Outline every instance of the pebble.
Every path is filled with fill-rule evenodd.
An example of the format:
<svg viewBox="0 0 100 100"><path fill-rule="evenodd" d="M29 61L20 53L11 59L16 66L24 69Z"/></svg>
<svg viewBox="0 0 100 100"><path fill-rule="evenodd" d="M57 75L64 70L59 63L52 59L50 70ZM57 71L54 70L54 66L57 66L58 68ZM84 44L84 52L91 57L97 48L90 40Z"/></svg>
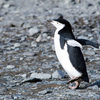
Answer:
<svg viewBox="0 0 100 100"><path fill-rule="evenodd" d="M52 74L52 78L64 78L65 76L65 75L61 70L57 70Z"/></svg>
<svg viewBox="0 0 100 100"><path fill-rule="evenodd" d="M95 55L95 52L93 51L86 51L85 54L88 55Z"/></svg>
<svg viewBox="0 0 100 100"><path fill-rule="evenodd" d="M30 36L32 36L38 33L39 31L40 30L36 27L32 27L34 28L30 28L29 31L28 31Z"/></svg>
<svg viewBox="0 0 100 100"><path fill-rule="evenodd" d="M37 37L36 42L43 42L47 41L48 37L46 36L49 36L45 33L43 34L41 34Z"/></svg>
<svg viewBox="0 0 100 100"><path fill-rule="evenodd" d="M43 79L50 79L51 77L51 75L46 73L33 73L29 76L32 78Z"/></svg>
<svg viewBox="0 0 100 100"><path fill-rule="evenodd" d="M16 67L13 65L7 65L7 68L10 69L12 69Z"/></svg>
<svg viewBox="0 0 100 100"><path fill-rule="evenodd" d="M79 39L88 39L88 37L84 36L82 36L82 35L77 38Z"/></svg>
<svg viewBox="0 0 100 100"><path fill-rule="evenodd" d="M96 85L88 87L88 89L97 90L99 90L99 87Z"/></svg>
<svg viewBox="0 0 100 100"><path fill-rule="evenodd" d="M38 93L43 95L48 93L52 93L53 92L48 90L44 90L39 92Z"/></svg>
<svg viewBox="0 0 100 100"><path fill-rule="evenodd" d="M32 41L31 44L32 47L37 47L37 43L34 41Z"/></svg>
<svg viewBox="0 0 100 100"><path fill-rule="evenodd" d="M30 23L25 23L21 26L24 28L28 28L32 27ZM23 16L23 19L26 19L24 17L26 16ZM22 18L22 17L21 16L21 18Z"/></svg>
<svg viewBox="0 0 100 100"><path fill-rule="evenodd" d="M27 75L26 74L22 74L22 77L25 78L26 78Z"/></svg>
<svg viewBox="0 0 100 100"><path fill-rule="evenodd" d="M30 51L26 52L24 52L23 55L28 56L34 56L36 54L34 52Z"/></svg>
<svg viewBox="0 0 100 100"><path fill-rule="evenodd" d="M14 46L14 48L20 47L21 46L20 43L15 43Z"/></svg>
<svg viewBox="0 0 100 100"><path fill-rule="evenodd" d="M4 4L3 7L5 8L9 8L10 6L10 4Z"/></svg>

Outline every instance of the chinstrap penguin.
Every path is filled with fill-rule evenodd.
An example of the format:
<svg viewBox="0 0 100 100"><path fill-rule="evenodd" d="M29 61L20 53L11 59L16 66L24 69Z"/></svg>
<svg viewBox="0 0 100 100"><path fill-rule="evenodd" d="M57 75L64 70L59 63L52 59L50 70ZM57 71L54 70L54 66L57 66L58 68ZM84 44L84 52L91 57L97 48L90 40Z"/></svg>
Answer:
<svg viewBox="0 0 100 100"><path fill-rule="evenodd" d="M95 43L91 41L83 39L76 39L74 35L73 36L72 28L69 22L61 17L57 18L59 19L49 20L47 21L51 22L56 28L56 30L54 36L54 42L56 54L59 61L67 73L70 77L71 78L68 82L68 83L73 82L75 82L76 85L72 87L70 86L71 89L75 89L79 87L80 81L80 79L86 82L89 82L89 78L87 73L86 66L83 55L81 51L82 47L82 45L90 45L95 47L98 48L98 45Z"/></svg>

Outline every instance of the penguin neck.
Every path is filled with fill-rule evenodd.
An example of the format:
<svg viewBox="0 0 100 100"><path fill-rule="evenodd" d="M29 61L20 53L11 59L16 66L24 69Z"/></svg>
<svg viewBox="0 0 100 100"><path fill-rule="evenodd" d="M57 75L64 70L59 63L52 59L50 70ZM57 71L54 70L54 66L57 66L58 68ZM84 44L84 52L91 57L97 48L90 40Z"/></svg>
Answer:
<svg viewBox="0 0 100 100"><path fill-rule="evenodd" d="M75 39L75 36L73 34L72 29L67 29L69 28L65 27L64 28L58 31L58 34L65 37L66 38L71 39Z"/></svg>

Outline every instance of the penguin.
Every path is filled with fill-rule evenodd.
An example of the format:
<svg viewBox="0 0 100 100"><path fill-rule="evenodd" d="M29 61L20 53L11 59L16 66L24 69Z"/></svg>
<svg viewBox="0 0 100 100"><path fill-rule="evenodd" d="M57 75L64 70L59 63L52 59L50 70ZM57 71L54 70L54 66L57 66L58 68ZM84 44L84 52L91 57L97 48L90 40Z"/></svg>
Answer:
<svg viewBox="0 0 100 100"><path fill-rule="evenodd" d="M87 72L86 66L83 55L81 51L81 50L83 46L81 45L85 45L92 44L94 46L98 47L97 45L93 44L92 43L92 42L87 40L81 39L76 39L74 35L73 34L71 24L66 20L60 17L60 18L52 20L47 20L56 27L56 30L54 35L54 39L55 51L58 59L64 69L67 73L69 75L70 79L67 83L74 82L75 84L75 86L69 86L69 88L74 89L75 89L79 88L80 82L80 80L82 80L86 82L89 82L89 78Z"/></svg>

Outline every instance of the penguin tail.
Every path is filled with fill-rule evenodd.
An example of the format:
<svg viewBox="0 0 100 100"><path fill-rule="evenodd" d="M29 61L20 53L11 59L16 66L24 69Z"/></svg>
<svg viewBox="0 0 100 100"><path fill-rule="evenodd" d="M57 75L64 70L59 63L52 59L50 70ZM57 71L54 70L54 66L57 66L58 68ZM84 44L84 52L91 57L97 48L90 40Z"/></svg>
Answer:
<svg viewBox="0 0 100 100"><path fill-rule="evenodd" d="M86 82L90 83L89 82L89 78L87 73L83 74L81 78Z"/></svg>

